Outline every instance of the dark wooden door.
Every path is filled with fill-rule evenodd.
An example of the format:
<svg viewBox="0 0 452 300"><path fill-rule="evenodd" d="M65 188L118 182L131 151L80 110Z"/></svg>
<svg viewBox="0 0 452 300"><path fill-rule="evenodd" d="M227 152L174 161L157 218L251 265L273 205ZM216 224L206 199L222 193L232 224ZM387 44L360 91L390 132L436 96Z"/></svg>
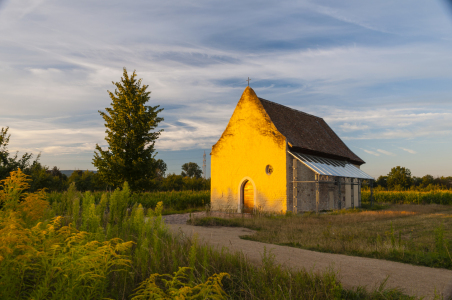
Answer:
<svg viewBox="0 0 452 300"><path fill-rule="evenodd" d="M243 206L244 213L251 213L253 212L254 204L254 188L251 182L249 181L247 181L244 186L243 189Z"/></svg>

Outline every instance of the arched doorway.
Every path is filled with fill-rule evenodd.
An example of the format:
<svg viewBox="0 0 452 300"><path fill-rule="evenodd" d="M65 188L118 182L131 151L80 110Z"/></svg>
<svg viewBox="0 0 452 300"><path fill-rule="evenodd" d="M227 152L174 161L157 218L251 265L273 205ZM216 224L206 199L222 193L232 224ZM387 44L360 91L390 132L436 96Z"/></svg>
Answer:
<svg viewBox="0 0 452 300"><path fill-rule="evenodd" d="M251 181L247 180L243 185L243 189L242 193L243 197L243 212L246 213L252 213L254 208L254 189L253 185Z"/></svg>

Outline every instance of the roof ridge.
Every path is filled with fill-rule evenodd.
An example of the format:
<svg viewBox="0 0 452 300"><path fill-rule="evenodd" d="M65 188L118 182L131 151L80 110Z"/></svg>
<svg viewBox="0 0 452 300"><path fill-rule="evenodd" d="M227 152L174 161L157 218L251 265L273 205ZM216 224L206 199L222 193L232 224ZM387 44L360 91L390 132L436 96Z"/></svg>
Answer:
<svg viewBox="0 0 452 300"><path fill-rule="evenodd" d="M320 119L324 119L322 118L308 113L289 107L275 102L262 98L258 97L259 100L263 100L271 103L274 104L278 105L291 110L295 111L299 113L302 113L306 115L314 117Z"/></svg>

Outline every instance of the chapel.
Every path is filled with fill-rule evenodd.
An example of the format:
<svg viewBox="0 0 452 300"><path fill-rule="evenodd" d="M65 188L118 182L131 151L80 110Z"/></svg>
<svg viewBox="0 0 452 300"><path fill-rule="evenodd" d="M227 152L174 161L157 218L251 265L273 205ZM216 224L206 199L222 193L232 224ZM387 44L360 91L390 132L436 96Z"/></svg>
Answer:
<svg viewBox="0 0 452 300"><path fill-rule="evenodd" d="M361 206L361 181L374 179L359 168L365 162L350 150L323 119L258 97L252 88L247 87L243 93L223 134L211 150L211 209L244 213L249 213L257 211L292 212L319 211L357 207Z"/></svg>

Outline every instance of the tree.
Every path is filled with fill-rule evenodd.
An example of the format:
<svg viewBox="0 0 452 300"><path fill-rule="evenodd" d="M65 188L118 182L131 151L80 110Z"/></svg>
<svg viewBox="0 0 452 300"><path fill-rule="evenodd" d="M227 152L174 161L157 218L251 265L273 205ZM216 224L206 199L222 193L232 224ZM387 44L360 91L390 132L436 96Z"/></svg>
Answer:
<svg viewBox="0 0 452 300"><path fill-rule="evenodd" d="M108 144L108 149L104 150L97 144L93 163L102 179L107 184L113 187L120 187L126 180L132 190L141 190L147 188L156 174L159 164L155 158L154 149L155 142L163 130L154 131L163 118L157 116L164 109L157 106L145 106L150 98L150 92L145 91L149 85L141 85L142 79L137 80L135 70L130 78L125 68L120 82L113 83L116 87L114 93L107 91L112 99L111 108L106 108L106 112L98 111L105 121L107 135L105 139Z"/></svg>
<svg viewBox="0 0 452 300"><path fill-rule="evenodd" d="M375 182L377 186L380 186L384 188L387 188L387 176L379 176L376 181L377 182Z"/></svg>
<svg viewBox="0 0 452 300"><path fill-rule="evenodd" d="M422 177L422 183L423 187L426 187L431 184L434 184L434 177L431 175L428 174Z"/></svg>
<svg viewBox="0 0 452 300"><path fill-rule="evenodd" d="M422 183L422 178L414 176L412 178L412 187L417 187L421 185Z"/></svg>
<svg viewBox="0 0 452 300"><path fill-rule="evenodd" d="M193 162L189 162L182 165L182 170L181 175L184 177L190 177L201 178L202 174L202 170L200 168L197 164Z"/></svg>
<svg viewBox="0 0 452 300"><path fill-rule="evenodd" d="M390 172L387 176L387 185L389 189L409 189L412 183L411 172L408 168L398 166L393 168L392 168Z"/></svg>
<svg viewBox="0 0 452 300"><path fill-rule="evenodd" d="M167 165L166 164L163 160L159 159L156 162L156 178L160 180L164 177L167 169Z"/></svg>
<svg viewBox="0 0 452 300"><path fill-rule="evenodd" d="M10 156L8 148L10 137L8 134L9 127L4 128L2 127L0 131L0 180L4 179L8 177L12 171L16 171L20 168L22 171L28 175L30 175L30 170L34 165L38 163L40 157L40 153L33 162L32 160L33 153L27 153L23 154L21 158L18 157L18 152L16 152L14 156Z"/></svg>

